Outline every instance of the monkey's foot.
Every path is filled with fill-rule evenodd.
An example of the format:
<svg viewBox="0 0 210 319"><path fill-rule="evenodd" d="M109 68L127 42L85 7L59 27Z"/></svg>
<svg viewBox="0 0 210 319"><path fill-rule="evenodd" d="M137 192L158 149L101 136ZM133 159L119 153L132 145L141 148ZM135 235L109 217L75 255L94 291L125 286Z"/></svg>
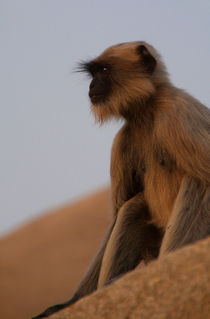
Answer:
<svg viewBox="0 0 210 319"><path fill-rule="evenodd" d="M71 303L67 302L66 303L58 304L50 307L45 310L45 311L38 315L32 318L33 319L43 318L47 317L60 310L66 307Z"/></svg>

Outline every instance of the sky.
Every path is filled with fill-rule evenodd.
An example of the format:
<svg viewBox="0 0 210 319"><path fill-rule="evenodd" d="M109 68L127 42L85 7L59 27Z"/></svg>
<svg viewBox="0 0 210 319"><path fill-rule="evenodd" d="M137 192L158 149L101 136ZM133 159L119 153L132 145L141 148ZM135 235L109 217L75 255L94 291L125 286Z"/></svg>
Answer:
<svg viewBox="0 0 210 319"><path fill-rule="evenodd" d="M36 218L52 208L65 204L99 188L109 184L110 152L113 138L122 123L110 122L101 127L95 123L90 111L88 96L89 81L84 75L73 72L78 62L85 59L94 58L110 45L128 41L145 40L153 45L162 55L174 84L186 90L205 104L210 106L210 92L209 88L210 78L210 0L181 0L173 1L163 0L132 0L128 1L120 0L82 0L0 0L0 127L0 218L0 235L6 234L23 224Z"/></svg>

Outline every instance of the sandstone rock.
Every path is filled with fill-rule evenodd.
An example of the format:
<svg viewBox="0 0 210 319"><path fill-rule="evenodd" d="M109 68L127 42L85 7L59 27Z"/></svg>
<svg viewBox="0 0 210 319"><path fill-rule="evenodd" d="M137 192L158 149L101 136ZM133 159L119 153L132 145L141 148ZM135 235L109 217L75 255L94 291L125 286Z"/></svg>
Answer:
<svg viewBox="0 0 210 319"><path fill-rule="evenodd" d="M145 268L135 270L126 275L111 285L94 293L91 295L82 299L75 304L50 317L52 319L153 319L210 319L210 238L185 247L157 261L153 262Z"/></svg>

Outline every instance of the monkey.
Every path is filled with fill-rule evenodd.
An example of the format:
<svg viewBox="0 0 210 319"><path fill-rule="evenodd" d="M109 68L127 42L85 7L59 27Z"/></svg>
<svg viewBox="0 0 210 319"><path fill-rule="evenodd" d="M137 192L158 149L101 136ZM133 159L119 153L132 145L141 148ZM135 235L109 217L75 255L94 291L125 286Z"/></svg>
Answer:
<svg viewBox="0 0 210 319"><path fill-rule="evenodd" d="M79 71L86 72L90 77L89 96L91 103L91 109L97 122L102 124L112 118L124 120L122 126L114 139L111 154L110 174L111 178L111 192L113 219L103 244L72 298L65 303L51 307L35 318L45 317L73 303L79 299L106 285L111 283L117 278L134 269L143 262L146 265L156 258L160 258L185 245L191 244L210 235L210 110L183 90L176 87L171 83L168 73L160 55L154 47L143 41L121 43L110 47L99 56L89 61L80 63Z"/></svg>

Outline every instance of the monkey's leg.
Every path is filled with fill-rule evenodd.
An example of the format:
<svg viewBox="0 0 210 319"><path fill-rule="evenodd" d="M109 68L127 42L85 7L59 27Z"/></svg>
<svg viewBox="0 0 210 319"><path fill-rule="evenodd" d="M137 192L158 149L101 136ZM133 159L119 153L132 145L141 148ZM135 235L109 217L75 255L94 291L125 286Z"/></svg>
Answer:
<svg viewBox="0 0 210 319"><path fill-rule="evenodd" d="M72 298L69 300L63 303L52 306L47 309L42 313L37 316L33 317L32 319L47 317L56 312L72 304L84 296L89 294L95 290L96 290L98 281L99 274L101 266L102 260L106 246L113 228L115 223L115 219L109 229L106 236L102 246L93 261L90 267L85 276L82 280Z"/></svg>
<svg viewBox="0 0 210 319"><path fill-rule="evenodd" d="M195 178L187 176L183 178L179 192L175 202L171 217L167 226L166 230L161 247L160 256L164 255L173 250L196 241L204 238L210 235L210 186L195 179Z"/></svg>
<svg viewBox="0 0 210 319"><path fill-rule="evenodd" d="M142 259L152 259L157 257L159 252L160 244L162 237L162 232L150 222L150 214L142 194L138 194L127 202L120 208L115 225L106 248L103 259L99 278L98 287L100 287L118 277L122 274L134 269Z"/></svg>

